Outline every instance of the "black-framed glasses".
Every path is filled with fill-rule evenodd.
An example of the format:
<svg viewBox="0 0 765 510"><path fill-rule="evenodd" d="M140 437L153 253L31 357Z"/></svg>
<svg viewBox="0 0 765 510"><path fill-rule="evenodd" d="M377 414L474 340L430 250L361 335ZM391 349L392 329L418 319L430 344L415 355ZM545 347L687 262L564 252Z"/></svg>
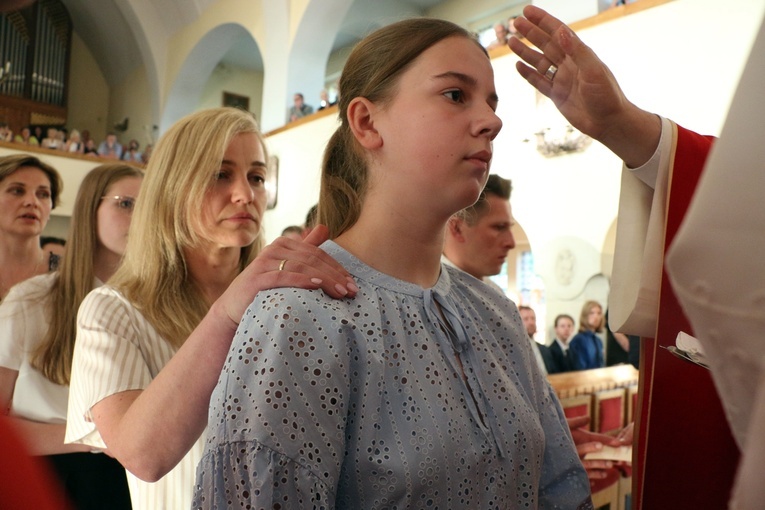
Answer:
<svg viewBox="0 0 765 510"><path fill-rule="evenodd" d="M133 211L135 204L136 200L134 197L126 196L103 196L100 200L107 199L114 200L118 208L130 213Z"/></svg>

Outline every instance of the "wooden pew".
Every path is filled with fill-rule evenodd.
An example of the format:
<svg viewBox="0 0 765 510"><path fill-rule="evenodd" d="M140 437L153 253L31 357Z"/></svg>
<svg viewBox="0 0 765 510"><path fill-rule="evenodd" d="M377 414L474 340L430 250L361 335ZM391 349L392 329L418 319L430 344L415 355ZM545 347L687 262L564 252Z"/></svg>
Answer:
<svg viewBox="0 0 765 510"><path fill-rule="evenodd" d="M639 372L631 365L619 365L603 368L554 374L548 375L548 379L553 388L560 399L582 395L593 394L597 392L619 388L627 388L638 384Z"/></svg>
<svg viewBox="0 0 765 510"><path fill-rule="evenodd" d="M548 379L560 400L567 417L586 415L590 417L590 429L601 433L614 434L633 420L634 412L634 401L639 381L639 372L631 365L618 365L618 366L548 375ZM625 510L631 502L632 487L631 470L623 471L612 468L609 479L592 482L593 502L596 507L608 505L611 510Z"/></svg>

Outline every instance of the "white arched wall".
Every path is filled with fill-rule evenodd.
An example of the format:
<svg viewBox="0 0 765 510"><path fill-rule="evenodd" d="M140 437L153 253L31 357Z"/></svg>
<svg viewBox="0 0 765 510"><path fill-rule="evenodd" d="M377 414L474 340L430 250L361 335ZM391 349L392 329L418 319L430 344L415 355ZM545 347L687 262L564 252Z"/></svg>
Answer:
<svg viewBox="0 0 765 510"><path fill-rule="evenodd" d="M234 42L240 39L243 34L251 37L250 32L242 26L234 23L228 23L218 26L209 31L197 43L187 56L173 82L168 95L159 130L163 132L179 119L195 110L207 82L215 67L229 50Z"/></svg>
<svg viewBox="0 0 765 510"><path fill-rule="evenodd" d="M310 0L292 39L289 55L287 73L287 93L290 107L292 95L296 92L302 92L306 98L306 102L317 107L315 100L318 96L320 90L324 88L326 68L336 36L344 19L354 0Z"/></svg>
<svg viewBox="0 0 765 510"><path fill-rule="evenodd" d="M136 1L129 2L119 2L117 5L124 17L132 33L139 48L146 78L148 85L152 116L151 122L154 126L159 124L162 105L162 91L164 86L166 63L167 65L167 45L168 37L162 25L158 22L159 18L155 5L149 0Z"/></svg>
<svg viewBox="0 0 765 510"><path fill-rule="evenodd" d="M160 115L160 135L174 122L197 107L199 97L209 75L236 38L245 34L255 42L255 46L260 49L267 48L264 42L265 26L275 20L265 19L262 6L283 3L269 0L219 0L208 6L194 22L186 25L171 36L167 42L167 56L161 93L163 106ZM197 57L205 60L199 63L205 67L205 72L195 72L193 68ZM199 79L200 75L204 77L201 84L187 83L190 78ZM192 103L182 103L193 97Z"/></svg>
<svg viewBox="0 0 765 510"><path fill-rule="evenodd" d="M295 93L303 93L306 103L316 107L320 90L325 87L327 64L341 26L359 33L359 38L379 27L401 18L416 16L422 14L408 3L392 0L381 2L377 0L306 0L302 5L295 2L290 3L290 11L283 2L263 1L263 11L269 22L265 29L265 38L269 50L265 56L264 75L264 96L269 100L263 102L262 127L266 132L284 125ZM360 2L364 3L364 9L352 7Z"/></svg>

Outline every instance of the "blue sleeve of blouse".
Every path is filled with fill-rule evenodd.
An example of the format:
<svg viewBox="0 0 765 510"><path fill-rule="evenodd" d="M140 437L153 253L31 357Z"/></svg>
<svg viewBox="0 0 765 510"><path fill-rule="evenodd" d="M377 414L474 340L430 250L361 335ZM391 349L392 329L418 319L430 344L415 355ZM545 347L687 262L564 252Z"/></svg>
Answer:
<svg viewBox="0 0 765 510"><path fill-rule="evenodd" d="M350 327L323 298L299 289L282 289L269 293L260 293L245 314L236 334L220 379L212 397L208 423L208 438L204 456L198 467L193 508L199 508L334 508L335 493L344 455L345 441L344 433L349 389Z"/></svg>

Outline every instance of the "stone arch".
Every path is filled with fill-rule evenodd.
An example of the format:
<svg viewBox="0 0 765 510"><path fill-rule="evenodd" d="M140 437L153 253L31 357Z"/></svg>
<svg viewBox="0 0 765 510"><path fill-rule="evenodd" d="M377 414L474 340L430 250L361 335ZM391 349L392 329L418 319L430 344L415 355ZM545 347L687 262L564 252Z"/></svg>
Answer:
<svg viewBox="0 0 765 510"><path fill-rule="evenodd" d="M214 69L230 49L243 38L253 41L256 49L260 53L257 42L249 31L241 25L234 23L227 23L218 26L209 31L197 43L187 56L176 77L169 91L161 119L160 128L160 133L164 132L176 121L182 117L194 111L204 90L206 84Z"/></svg>
<svg viewBox="0 0 765 510"><path fill-rule="evenodd" d="M266 131L280 127L285 123L287 110L292 103L293 93L302 92L307 103L316 107L320 90L324 87L327 63L342 27L352 30L359 39L373 29L393 20L423 14L409 3L393 0L308 0L295 28L291 29L290 14L285 5L279 2L267 2L263 0L262 6L264 15L269 21L265 28L265 39L269 50L265 57L264 96L269 98L263 104L262 127Z"/></svg>
<svg viewBox="0 0 765 510"><path fill-rule="evenodd" d="M307 6L298 26L291 45L288 59L287 78L287 99L291 98L295 92L303 92L307 103L315 105L320 91L324 86L324 80L326 72L326 66L337 35L349 9L354 5L354 0L311 0Z"/></svg>
<svg viewBox="0 0 765 510"><path fill-rule="evenodd" d="M265 132L280 127L285 124L287 111L295 92L302 92L308 104L315 104L314 98L323 86L326 64L336 36L344 17L354 0L309 0L293 34L290 27L290 14L287 6L280 2L263 2L262 7L264 16L271 21L265 26L264 36L269 49L265 56L264 69L264 97L268 97L268 101L263 101L261 125Z"/></svg>

